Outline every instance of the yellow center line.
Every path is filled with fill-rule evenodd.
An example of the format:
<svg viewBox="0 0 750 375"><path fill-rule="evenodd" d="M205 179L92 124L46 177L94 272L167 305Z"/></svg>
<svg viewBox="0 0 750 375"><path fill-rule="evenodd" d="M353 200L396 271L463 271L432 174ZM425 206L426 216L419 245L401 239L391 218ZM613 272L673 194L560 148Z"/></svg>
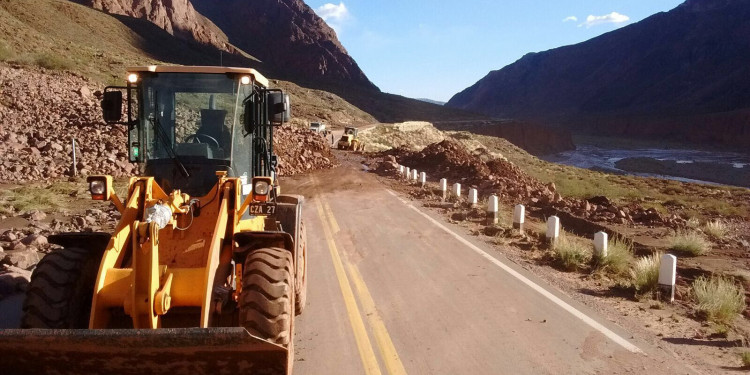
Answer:
<svg viewBox="0 0 750 375"><path fill-rule="evenodd" d="M406 372L393 343L386 328L383 320L377 311L374 301L357 267L352 264L347 264L350 276L353 282L363 310L370 326L373 332L378 346L380 350L381 357L385 363L386 368L389 374L394 375L406 375Z"/></svg>
<svg viewBox="0 0 750 375"><path fill-rule="evenodd" d="M344 300L348 315L353 331L355 339L366 374L371 375L380 375L381 372L367 333L361 314L355 300L353 292L349 282L336 246L331 233L329 226L333 227L333 223L328 220L321 203L321 199L315 199L318 213L322 222L323 231L330 251L334 266Z"/></svg>
<svg viewBox="0 0 750 375"><path fill-rule="evenodd" d="M327 201L321 197L322 202L330 224L331 224L332 234L337 234L340 230L340 228L337 222Z"/></svg>
<svg viewBox="0 0 750 375"><path fill-rule="evenodd" d="M356 265L347 262L347 266L351 280L353 281L358 300L364 311L369 325L376 340L381 357L386 367L387 372L392 375L406 375L405 369L389 335L384 322L378 312L374 301ZM321 201L324 208L327 221L336 234L340 229L326 198L319 197L319 201ZM337 257L340 259L337 251Z"/></svg>

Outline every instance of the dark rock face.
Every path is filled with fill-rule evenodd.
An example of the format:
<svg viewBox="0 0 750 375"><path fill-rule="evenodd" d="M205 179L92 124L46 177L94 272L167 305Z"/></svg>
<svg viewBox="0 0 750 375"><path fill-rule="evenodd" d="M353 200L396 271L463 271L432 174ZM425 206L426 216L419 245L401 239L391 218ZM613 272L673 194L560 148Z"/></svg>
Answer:
<svg viewBox="0 0 750 375"><path fill-rule="evenodd" d="M708 138L711 143L739 146L750 146L750 125L747 121L750 104L750 41L750 2L738 0L690 0L670 11L654 15L644 20L579 44L526 55L513 64L492 72L472 86L454 96L446 105L500 117L533 120L548 124L561 124L575 131L624 136L656 136L681 141L704 141L708 133L714 133L712 126L721 125L722 134Z"/></svg>
<svg viewBox="0 0 750 375"><path fill-rule="evenodd" d="M209 18L225 32L231 43L258 58L262 61L264 70L274 72L282 77L300 81L347 83L366 88L375 88L337 39L336 33L301 0L191 0L199 12Z"/></svg>

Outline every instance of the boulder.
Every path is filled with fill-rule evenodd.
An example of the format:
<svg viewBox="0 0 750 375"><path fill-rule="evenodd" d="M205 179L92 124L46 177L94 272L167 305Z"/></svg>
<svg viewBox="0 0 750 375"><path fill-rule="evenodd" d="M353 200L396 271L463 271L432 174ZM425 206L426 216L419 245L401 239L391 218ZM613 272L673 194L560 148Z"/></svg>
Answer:
<svg viewBox="0 0 750 375"><path fill-rule="evenodd" d="M40 260L38 252L33 248L27 248L29 249L16 250L12 250L3 252L2 256L3 256L1 261L0 259L0 263L17 267L25 270L30 268L36 265Z"/></svg>

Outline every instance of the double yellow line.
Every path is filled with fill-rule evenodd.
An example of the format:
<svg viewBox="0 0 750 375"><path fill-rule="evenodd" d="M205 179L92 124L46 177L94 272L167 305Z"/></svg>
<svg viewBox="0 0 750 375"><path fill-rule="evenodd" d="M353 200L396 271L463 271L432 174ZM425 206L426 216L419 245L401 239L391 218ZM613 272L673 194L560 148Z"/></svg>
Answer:
<svg viewBox="0 0 750 375"><path fill-rule="evenodd" d="M377 311L374 301L356 265L347 262L348 277L333 236L341 230L325 198L319 195L315 201L318 214L322 222L324 235L328 246L339 283L360 356L367 375L378 375L382 374L366 328L362 318L362 314L355 298L355 292L376 342L380 355L388 374L393 375L406 375L406 372L385 326L384 322ZM354 291L351 286L349 276L354 286Z"/></svg>

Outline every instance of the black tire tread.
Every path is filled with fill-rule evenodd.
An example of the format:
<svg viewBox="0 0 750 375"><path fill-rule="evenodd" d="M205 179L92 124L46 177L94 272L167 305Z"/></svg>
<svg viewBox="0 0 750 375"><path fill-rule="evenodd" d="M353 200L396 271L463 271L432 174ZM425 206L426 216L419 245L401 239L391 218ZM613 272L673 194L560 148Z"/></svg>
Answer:
<svg viewBox="0 0 750 375"><path fill-rule="evenodd" d="M306 303L307 287L307 270L308 264L307 251L307 241L304 221L300 219L299 237L298 241L300 246L297 247L297 251L302 253L298 255L298 258L303 264L299 267L296 275L296 279L299 284L295 291L295 314L300 315L303 311Z"/></svg>
<svg viewBox="0 0 750 375"><path fill-rule="evenodd" d="M289 347L291 346L294 297L293 289L294 283L292 268L292 254L287 250L280 248L263 248L251 252L246 257L243 270L242 291L240 298L240 324L252 334L274 343Z"/></svg>
<svg viewBox="0 0 750 375"><path fill-rule="evenodd" d="M43 258L32 273L30 285L23 306L23 314L21 324L22 328L85 328L83 324L88 322L88 311L84 311L90 306L81 306L91 297L77 294L85 293L93 287L94 279L103 252L71 247L54 251Z"/></svg>

